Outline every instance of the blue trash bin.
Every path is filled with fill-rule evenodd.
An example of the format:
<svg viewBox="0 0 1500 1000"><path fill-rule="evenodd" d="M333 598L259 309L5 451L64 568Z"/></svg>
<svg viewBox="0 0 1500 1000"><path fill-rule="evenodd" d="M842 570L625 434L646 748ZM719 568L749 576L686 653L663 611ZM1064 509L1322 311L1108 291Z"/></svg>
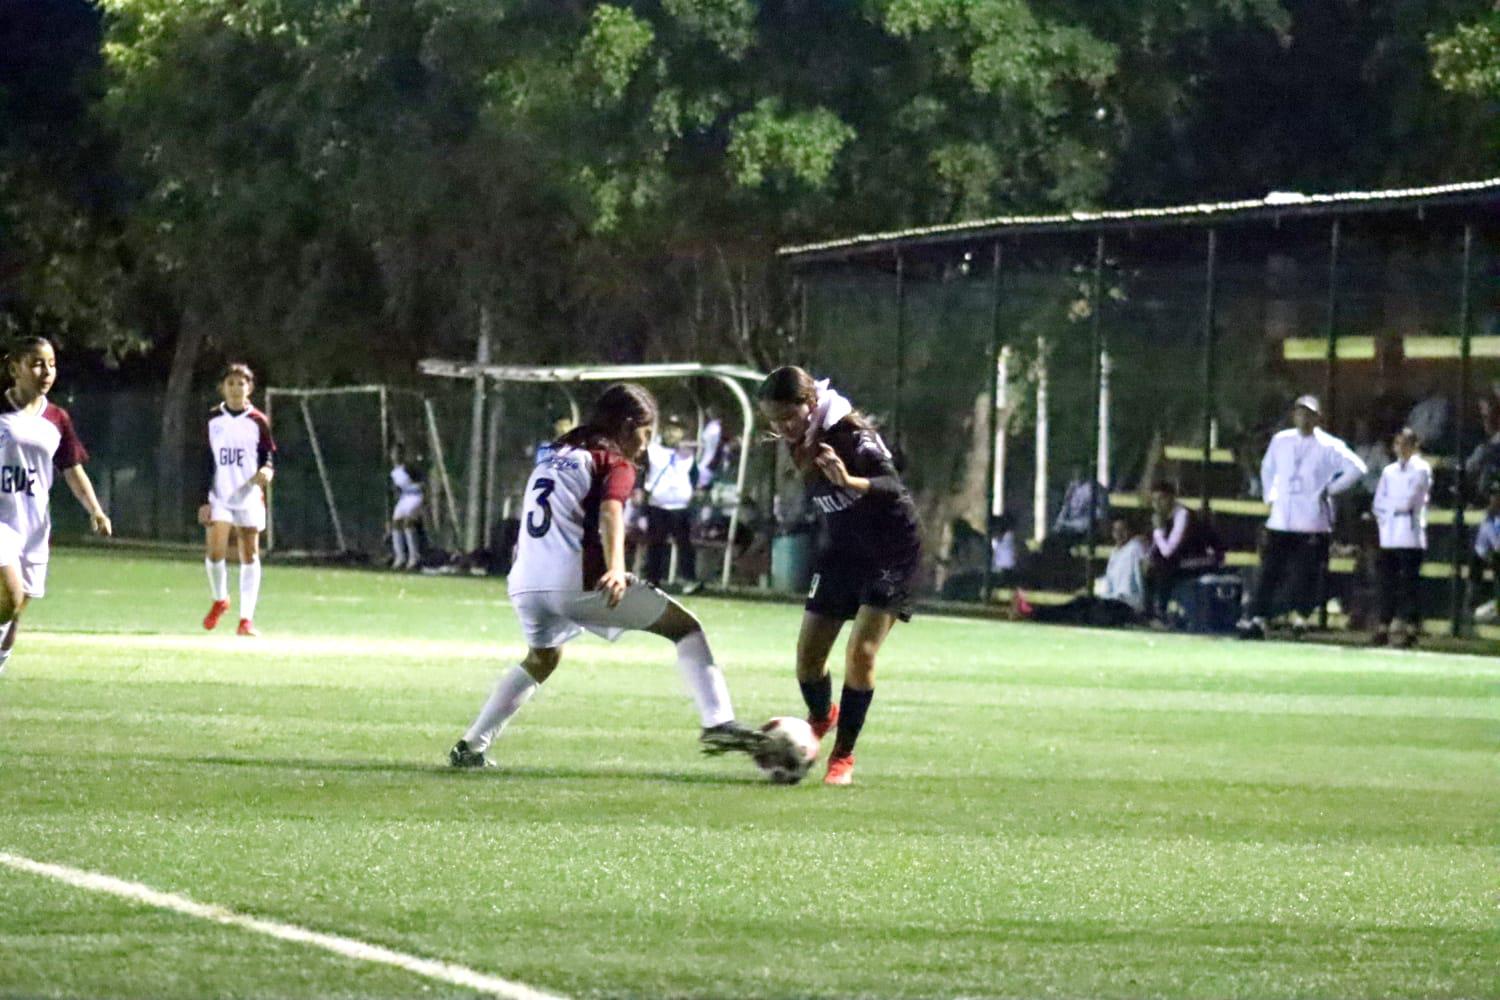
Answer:
<svg viewBox="0 0 1500 1000"><path fill-rule="evenodd" d="M771 555L771 582L774 590L789 593L804 593L810 587L814 537L810 532L795 532L776 535L772 542Z"/></svg>

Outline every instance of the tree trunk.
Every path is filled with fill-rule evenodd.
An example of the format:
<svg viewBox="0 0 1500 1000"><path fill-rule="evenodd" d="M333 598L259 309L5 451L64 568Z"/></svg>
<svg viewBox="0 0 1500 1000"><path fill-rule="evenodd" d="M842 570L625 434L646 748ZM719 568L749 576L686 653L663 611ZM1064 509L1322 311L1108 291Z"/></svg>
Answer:
<svg viewBox="0 0 1500 1000"><path fill-rule="evenodd" d="M179 537L183 526L193 522L187 517L188 503L185 458L189 410L192 397L193 378L205 338L205 328L195 310L190 308L183 313L163 400L157 466L158 501L157 510L157 536Z"/></svg>

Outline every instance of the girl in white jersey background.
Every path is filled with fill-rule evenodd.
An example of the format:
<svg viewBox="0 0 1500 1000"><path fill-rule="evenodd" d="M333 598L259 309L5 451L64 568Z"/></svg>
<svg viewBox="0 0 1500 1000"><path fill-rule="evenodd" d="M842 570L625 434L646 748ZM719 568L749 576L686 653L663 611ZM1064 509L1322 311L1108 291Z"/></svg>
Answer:
<svg viewBox="0 0 1500 1000"><path fill-rule="evenodd" d="M205 527L206 545L205 563L213 603L203 621L204 629L213 630L229 607L226 556L231 529L236 532L239 558L240 618L237 635L257 636L254 621L261 580L261 566L258 556L258 538L266 523L266 490L273 477L272 459L275 449L268 418L251 404L250 397L254 387L254 376L247 364L234 363L227 366L218 382L222 402L210 411L207 424L208 463L206 467L206 497L199 509L198 520Z"/></svg>
<svg viewBox="0 0 1500 1000"><path fill-rule="evenodd" d="M390 455L391 468L390 479L396 497L390 520L390 533L393 555L391 568L395 570L418 570L421 565L421 550L418 530L422 514L425 475L419 466L406 460L404 444L397 442L391 446Z"/></svg>
<svg viewBox="0 0 1500 1000"><path fill-rule="evenodd" d="M4 670L17 636L19 617L31 599L43 597L50 550L50 493L55 471L60 473L89 516L95 534L112 535L112 523L101 507L83 464L88 457L67 413L46 398L58 375L54 346L46 338L30 337L17 342L6 355L6 367L12 384L6 389L0 411L0 584L0 673Z"/></svg>
<svg viewBox="0 0 1500 1000"><path fill-rule="evenodd" d="M679 669L699 711L704 752L756 752L767 745L767 736L736 723L724 677L716 664L700 623L690 612L656 588L626 574L623 508L635 485L635 464L653 435L658 409L653 395L636 384L614 384L601 395L586 423L557 439L549 456L538 462L526 484L517 557L508 578L508 591L528 648L524 659L504 673L467 733L449 750L450 765L460 768L487 767L486 751L502 728L559 666L562 645L586 630L612 641L631 629L667 637L675 645Z"/></svg>

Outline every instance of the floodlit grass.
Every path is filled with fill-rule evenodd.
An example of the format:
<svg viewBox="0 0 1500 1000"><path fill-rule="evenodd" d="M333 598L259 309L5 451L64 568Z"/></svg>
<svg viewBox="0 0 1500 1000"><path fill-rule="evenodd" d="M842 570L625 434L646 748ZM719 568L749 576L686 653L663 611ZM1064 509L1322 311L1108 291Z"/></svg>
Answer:
<svg viewBox="0 0 1500 1000"><path fill-rule="evenodd" d="M583 638L498 744L499 770L450 774L442 759L520 645L501 582L267 567L258 641L198 628L207 604L201 564L66 551L53 563L49 598L32 608L0 691L0 851L111 874L242 911L445 960L561 994L588 996L967 996L1424 997L1497 996L1497 663L1485 659L1056 629L929 617L897 630L887 649L853 789L767 786L744 761L699 758L695 717L663 640L635 635L614 646ZM0 994L59 996L460 996L456 988L0 869ZM696 600L745 720L801 712L790 657L800 612L789 606Z"/></svg>

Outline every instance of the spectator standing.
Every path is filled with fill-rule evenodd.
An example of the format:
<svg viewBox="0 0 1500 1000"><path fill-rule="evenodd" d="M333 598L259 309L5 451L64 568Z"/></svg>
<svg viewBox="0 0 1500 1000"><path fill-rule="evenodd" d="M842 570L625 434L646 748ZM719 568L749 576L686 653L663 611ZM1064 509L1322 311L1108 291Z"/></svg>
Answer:
<svg viewBox="0 0 1500 1000"><path fill-rule="evenodd" d="M697 590L696 555L691 536L692 519L690 509L694 497L697 466L694 457L694 444L685 440L684 428L677 418L669 418L662 427L660 439L647 446L647 472L643 485L647 532L647 549L644 575L649 582L658 585L665 583L669 572L671 545L675 541L678 553L678 575L684 582L684 591Z"/></svg>
<svg viewBox="0 0 1500 1000"><path fill-rule="evenodd" d="M1320 582L1325 574L1333 525L1332 498L1357 484L1367 468L1342 440L1318 427L1320 407L1315 396L1305 395L1294 401L1291 418L1293 426L1273 436L1261 464L1262 495L1270 505L1259 575L1247 616L1238 623L1240 638L1263 639L1271 602L1281 584L1289 578L1296 587L1292 608L1308 612L1322 598Z"/></svg>
<svg viewBox="0 0 1500 1000"><path fill-rule="evenodd" d="M1418 594L1421 567L1427 547L1427 514L1432 482L1432 469L1418 453L1419 441L1414 431L1408 427L1397 433L1394 443L1397 458L1383 469L1372 505L1379 532L1380 548L1377 564L1379 583L1379 621L1371 641L1377 646L1390 643L1394 622L1405 625L1399 644L1407 649L1416 643L1420 625Z"/></svg>
<svg viewBox="0 0 1500 1000"><path fill-rule="evenodd" d="M1202 516L1191 511L1179 501L1175 486L1166 480L1153 485L1151 497L1154 524L1145 579L1150 613L1157 618L1164 618L1167 604L1173 589L1180 581L1196 577L1221 565L1223 545Z"/></svg>
<svg viewBox="0 0 1500 1000"><path fill-rule="evenodd" d="M1081 469L1075 467L1064 494L1064 499L1053 524L1051 533L1047 540L1049 547L1071 548L1075 544L1086 541L1091 544L1094 539L1088 538L1091 525L1097 530L1108 523L1109 505L1108 490L1085 475ZM1090 505L1094 507L1091 521Z"/></svg>

